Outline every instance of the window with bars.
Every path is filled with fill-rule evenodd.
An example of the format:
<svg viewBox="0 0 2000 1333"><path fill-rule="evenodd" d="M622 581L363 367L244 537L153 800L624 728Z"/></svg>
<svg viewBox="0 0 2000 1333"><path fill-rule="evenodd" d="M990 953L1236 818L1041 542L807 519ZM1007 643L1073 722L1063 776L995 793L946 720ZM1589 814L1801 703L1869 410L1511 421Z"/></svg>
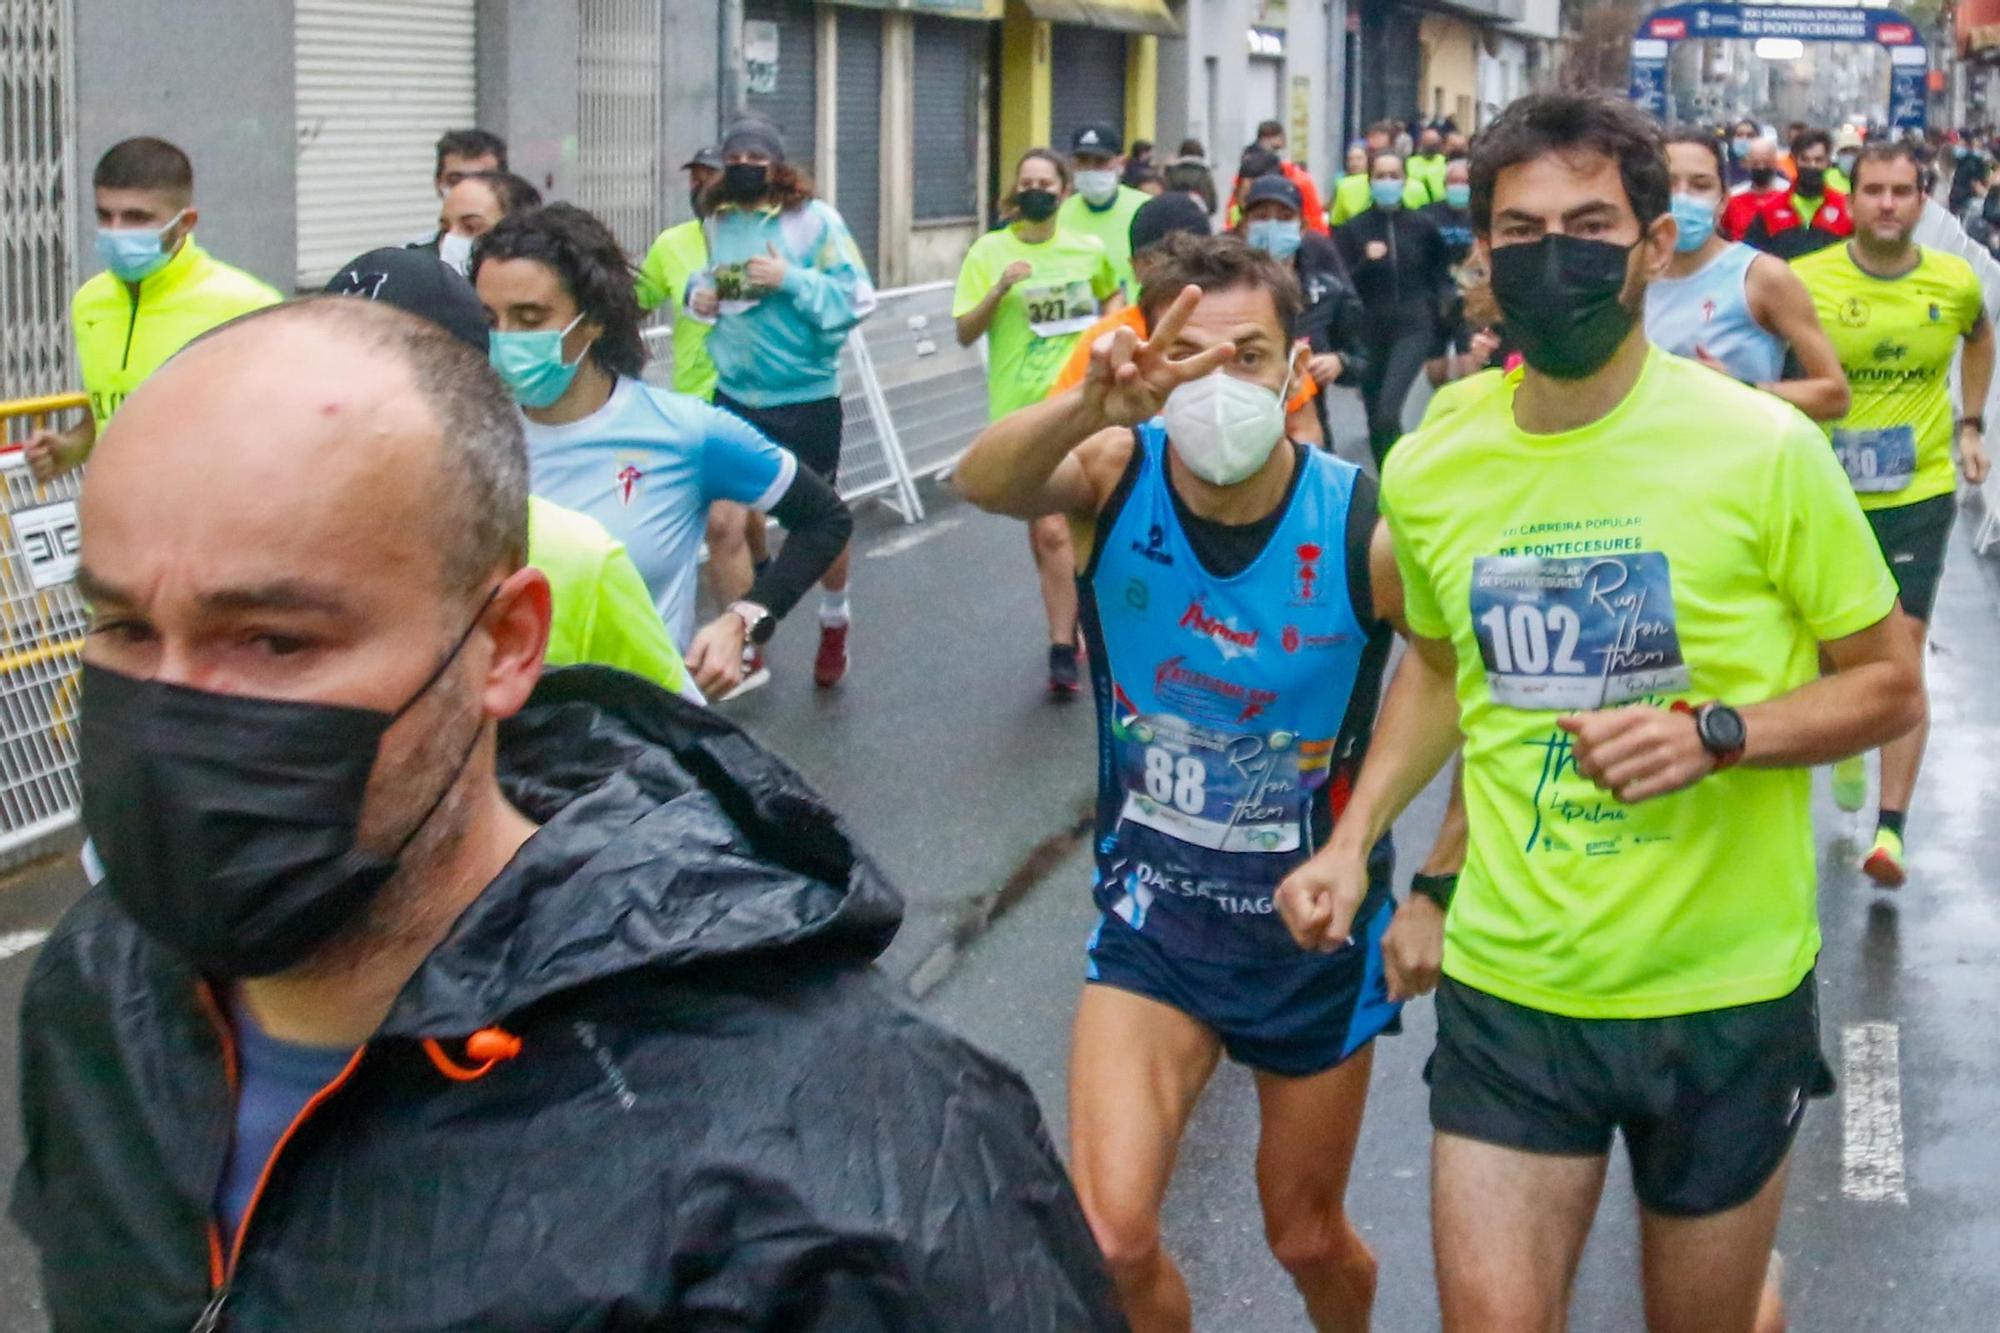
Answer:
<svg viewBox="0 0 2000 1333"><path fill-rule="evenodd" d="M0 399L33 396L75 389L67 315L73 276L74 186L69 174L72 126L67 70L68 0L24 0L0 10L0 157L7 167L7 188L0 191Z"/></svg>

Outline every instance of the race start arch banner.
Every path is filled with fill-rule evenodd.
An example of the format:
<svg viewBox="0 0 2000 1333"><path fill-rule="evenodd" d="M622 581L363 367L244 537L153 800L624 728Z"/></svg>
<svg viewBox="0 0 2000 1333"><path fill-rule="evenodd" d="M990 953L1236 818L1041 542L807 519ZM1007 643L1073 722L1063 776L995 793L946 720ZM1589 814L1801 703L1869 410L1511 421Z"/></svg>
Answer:
<svg viewBox="0 0 2000 1333"><path fill-rule="evenodd" d="M1754 5L1695 3L1668 6L1653 12L1641 24L1634 40L1631 70L1631 98L1638 106L1664 119L1668 111L1668 57L1674 44L1680 41L1779 38L1810 42L1867 43L1887 48L1891 58L1890 125L1897 130L1926 128L1928 54L1916 23L1901 13L1888 9L1795 5Z"/></svg>

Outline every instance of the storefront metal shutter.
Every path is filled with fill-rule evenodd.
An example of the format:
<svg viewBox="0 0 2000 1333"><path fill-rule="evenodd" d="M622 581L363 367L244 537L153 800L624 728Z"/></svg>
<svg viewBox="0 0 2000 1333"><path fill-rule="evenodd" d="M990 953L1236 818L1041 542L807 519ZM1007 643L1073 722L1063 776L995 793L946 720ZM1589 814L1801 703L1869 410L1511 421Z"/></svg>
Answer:
<svg viewBox="0 0 2000 1333"><path fill-rule="evenodd" d="M434 228L439 209L434 186L434 142L445 130L475 125L474 0L295 0L298 285L317 288L345 261L370 248L404 243Z"/></svg>
<svg viewBox="0 0 2000 1333"><path fill-rule="evenodd" d="M769 121L782 132L789 160L810 171L816 152L817 62L816 19L814 7L803 0L744 0L744 23L775 23L778 39L776 76L769 91L746 90L745 106L751 114ZM750 72L754 84L756 70Z"/></svg>
<svg viewBox="0 0 2000 1333"><path fill-rule="evenodd" d="M0 122L6 149L6 188L0 191L0 399L74 390L68 308L74 280L72 251L76 184L71 175L74 124L68 0L30 0L0 10Z"/></svg>
<svg viewBox="0 0 2000 1333"><path fill-rule="evenodd" d="M1087 124L1107 124L1123 132L1127 71L1126 34L1116 31L1062 25L1055 28L1052 41L1051 94L1051 147L1067 153L1074 131Z"/></svg>
<svg viewBox="0 0 2000 1333"><path fill-rule="evenodd" d="M578 172L574 198L608 225L628 255L643 255L666 222L666 195L661 148L662 8L657 0L582 0L580 11Z"/></svg>
<svg viewBox="0 0 2000 1333"><path fill-rule="evenodd" d="M836 205L853 234L872 274L878 273L881 183L882 97L882 14L865 9L841 8L837 15L836 142L837 146Z"/></svg>
<svg viewBox="0 0 2000 1333"><path fill-rule="evenodd" d="M974 218L977 214L978 126L981 74L986 62L990 30L988 25L920 15L914 19L914 216L919 222Z"/></svg>

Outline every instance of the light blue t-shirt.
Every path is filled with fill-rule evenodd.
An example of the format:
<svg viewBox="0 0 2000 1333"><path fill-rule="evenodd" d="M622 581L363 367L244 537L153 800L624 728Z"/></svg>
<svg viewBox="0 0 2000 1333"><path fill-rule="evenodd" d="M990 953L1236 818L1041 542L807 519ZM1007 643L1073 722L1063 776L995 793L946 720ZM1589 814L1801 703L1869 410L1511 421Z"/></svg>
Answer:
<svg viewBox="0 0 2000 1333"><path fill-rule="evenodd" d="M642 574L678 650L687 652L695 631L698 560L710 502L723 498L767 512L785 496L797 474L797 459L736 416L697 399L621 377L605 405L584 419L556 427L524 421L534 494L593 517L623 543Z"/></svg>
<svg viewBox="0 0 2000 1333"><path fill-rule="evenodd" d="M238 1095L230 1150L215 1199L216 1214L227 1236L233 1237L239 1229L266 1164L290 1125L313 1097L339 1077L354 1053L351 1049L299 1045L267 1036L239 1001L230 1005L237 1053Z"/></svg>

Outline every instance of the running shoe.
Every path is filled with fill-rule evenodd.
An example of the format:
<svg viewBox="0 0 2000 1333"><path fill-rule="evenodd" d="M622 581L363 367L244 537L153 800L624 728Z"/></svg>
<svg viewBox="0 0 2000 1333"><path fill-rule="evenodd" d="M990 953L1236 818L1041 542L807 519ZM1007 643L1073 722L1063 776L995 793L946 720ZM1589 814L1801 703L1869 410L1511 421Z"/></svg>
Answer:
<svg viewBox="0 0 2000 1333"><path fill-rule="evenodd" d="M1081 689L1078 646L1067 644L1052 644L1048 653L1048 689L1051 696L1060 699L1070 699L1080 695Z"/></svg>
<svg viewBox="0 0 2000 1333"><path fill-rule="evenodd" d="M743 653L744 676L740 683L725 694L719 702L728 702L760 688L769 683L771 676L761 648L746 646Z"/></svg>
<svg viewBox="0 0 2000 1333"><path fill-rule="evenodd" d="M814 683L821 688L831 688L839 683L848 671L850 663L847 645L849 626L845 624L833 625L822 625L819 645L814 664Z"/></svg>
<svg viewBox="0 0 2000 1333"><path fill-rule="evenodd" d="M1873 848L1863 864L1863 871L1877 886L1886 889L1899 889L1906 883L1907 877L1904 861L1905 850L1902 837L1889 829L1878 829Z"/></svg>
<svg viewBox="0 0 2000 1333"><path fill-rule="evenodd" d="M1866 804L1868 795L1868 777L1864 756L1857 755L1836 762L1831 769L1833 795L1837 805L1843 811L1854 813L1861 811Z"/></svg>

